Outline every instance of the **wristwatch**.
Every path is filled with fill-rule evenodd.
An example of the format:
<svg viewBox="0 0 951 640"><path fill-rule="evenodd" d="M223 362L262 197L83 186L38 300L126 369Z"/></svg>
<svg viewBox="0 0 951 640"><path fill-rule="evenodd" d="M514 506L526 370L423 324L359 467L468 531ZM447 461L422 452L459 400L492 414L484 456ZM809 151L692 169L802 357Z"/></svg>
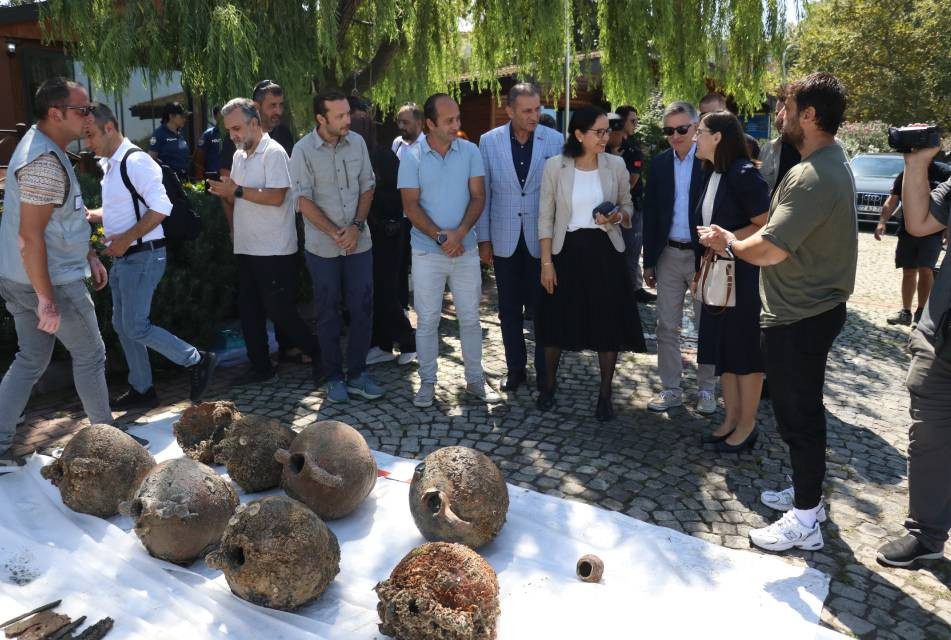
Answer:
<svg viewBox="0 0 951 640"><path fill-rule="evenodd" d="M350 223L357 228L359 232L363 232L366 226L366 220L357 220L355 219Z"/></svg>
<svg viewBox="0 0 951 640"><path fill-rule="evenodd" d="M448 240L447 234L443 232L440 232L436 234L435 240L437 244L441 246L443 244Z"/></svg>
<svg viewBox="0 0 951 640"><path fill-rule="evenodd" d="M235 198L242 198L243 196L244 190L243 192L243 187L239 185L235 188L234 195Z"/></svg>
<svg viewBox="0 0 951 640"><path fill-rule="evenodd" d="M735 259L735 256L732 250L733 246L737 239L731 239L726 243L725 251L728 255L730 259Z"/></svg>

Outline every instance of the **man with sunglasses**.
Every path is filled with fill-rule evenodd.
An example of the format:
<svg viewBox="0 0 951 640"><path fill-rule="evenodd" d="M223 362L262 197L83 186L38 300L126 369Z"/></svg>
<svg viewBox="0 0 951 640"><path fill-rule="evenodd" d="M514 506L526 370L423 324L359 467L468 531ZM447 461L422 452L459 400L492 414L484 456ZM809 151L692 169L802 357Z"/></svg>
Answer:
<svg viewBox="0 0 951 640"><path fill-rule="evenodd" d="M44 81L34 98L36 125L30 128L17 146L10 160L4 195L4 214L0 220L0 293L15 321L19 352L0 383L0 467L13 461L9 451L18 421L34 385L47 368L57 339L66 347L71 356L75 386L90 422L113 424L104 372L105 348L98 327L94 305L83 280L91 275L96 290L106 287L108 274L89 244L90 231L78 181L65 151L68 144L80 138L93 113L87 92L81 85L60 77Z"/></svg>
<svg viewBox="0 0 951 640"><path fill-rule="evenodd" d="M698 120L697 110L688 102L673 102L663 112L663 132L671 147L653 158L645 192L644 215L644 280L648 287L657 287L656 309L658 365L663 389L648 405L649 410L664 411L683 404L681 381L683 365L680 343L684 298L698 268L696 249L699 245L695 229L699 224L698 204L704 187L704 174L693 140ZM697 411L703 414L713 414L716 410L714 366L697 364L698 399ZM695 318L699 323L700 302L694 298Z"/></svg>

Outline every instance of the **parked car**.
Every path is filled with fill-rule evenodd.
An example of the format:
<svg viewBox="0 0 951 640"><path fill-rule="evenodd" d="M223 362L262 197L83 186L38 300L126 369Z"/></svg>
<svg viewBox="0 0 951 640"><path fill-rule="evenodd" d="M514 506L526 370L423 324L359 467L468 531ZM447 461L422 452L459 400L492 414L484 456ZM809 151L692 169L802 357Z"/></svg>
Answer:
<svg viewBox="0 0 951 640"><path fill-rule="evenodd" d="M877 224L880 216L883 204L890 194L896 177L904 168L904 157L897 153L863 153L855 155L850 162L856 185L856 205L859 223ZM897 226L899 222L897 217L893 216L888 222L888 226Z"/></svg>

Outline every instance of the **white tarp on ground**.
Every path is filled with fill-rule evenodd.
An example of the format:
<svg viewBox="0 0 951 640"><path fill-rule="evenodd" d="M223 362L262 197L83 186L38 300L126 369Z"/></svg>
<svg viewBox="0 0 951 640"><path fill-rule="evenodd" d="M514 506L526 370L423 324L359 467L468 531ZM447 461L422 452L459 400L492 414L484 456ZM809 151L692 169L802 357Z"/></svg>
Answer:
<svg viewBox="0 0 951 640"><path fill-rule="evenodd" d="M244 602L230 593L223 575L206 567L202 560L185 569L150 557L136 538L128 518L117 517L108 521L73 512L62 504L58 490L40 476L40 467L50 459L34 456L20 472L0 476L0 621L61 597L60 612L94 621L108 615L117 621L110 638L268 638L318 638L356 640L382 637L377 628L375 586L411 548L424 542L413 523L407 504L408 483L417 462L375 453L380 468L389 472L354 515L328 523L339 539L341 550L340 574L320 599L294 614L273 611ZM778 558L724 548L617 513L511 486L508 520L498 539L480 551L498 573L502 608L498 637L503 640L545 638L823 638L842 637L816 624L830 580L818 570L798 568ZM170 429L176 416L169 413L131 431L151 441L150 449L159 461L182 455ZM604 559L605 575L601 584L583 584L573 576L577 557L592 552ZM262 495L240 496L243 502Z"/></svg>

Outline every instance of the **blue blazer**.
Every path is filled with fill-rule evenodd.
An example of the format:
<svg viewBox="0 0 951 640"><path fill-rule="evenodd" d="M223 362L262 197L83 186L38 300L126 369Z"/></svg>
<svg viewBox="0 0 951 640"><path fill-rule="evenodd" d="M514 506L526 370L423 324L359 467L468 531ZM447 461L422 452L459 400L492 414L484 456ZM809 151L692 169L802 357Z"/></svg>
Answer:
<svg viewBox="0 0 951 640"><path fill-rule="evenodd" d="M501 257L510 257L517 247L520 233L524 236L526 245L531 255L537 258L540 254L538 235L538 210L543 171L547 160L561 153L564 141L562 134L541 124L534 131L531 162L524 188L520 185L514 166L510 136L510 124L505 124L482 135L479 144L485 172L485 206L476 226L478 242L491 241L494 254Z"/></svg>
<svg viewBox="0 0 951 640"><path fill-rule="evenodd" d="M655 268L661 253L666 245L673 221L673 211L675 190L674 183L674 151L669 149L652 158L644 196L644 234L643 238L644 268ZM706 173L702 167L701 161L695 157L691 178L688 210L691 236L696 248L700 247L696 228L700 223L698 204L701 200L705 184Z"/></svg>

